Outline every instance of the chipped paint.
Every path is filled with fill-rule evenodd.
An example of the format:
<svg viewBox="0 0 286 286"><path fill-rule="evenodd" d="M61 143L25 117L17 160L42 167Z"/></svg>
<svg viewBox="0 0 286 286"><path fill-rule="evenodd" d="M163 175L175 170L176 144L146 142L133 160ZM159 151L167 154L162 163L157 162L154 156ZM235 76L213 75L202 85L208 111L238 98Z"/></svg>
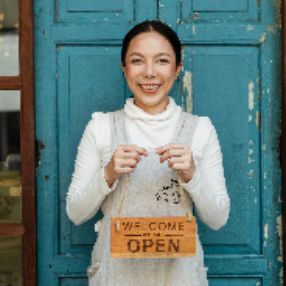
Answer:
<svg viewBox="0 0 286 286"><path fill-rule="evenodd" d="M181 55L183 65L184 64L185 54L185 47L183 44L182 46ZM184 65L182 67L182 71L184 71Z"/></svg>
<svg viewBox="0 0 286 286"><path fill-rule="evenodd" d="M266 30L269 31L271 36L274 36L277 31L279 27L277 23L274 23L266 27Z"/></svg>
<svg viewBox="0 0 286 286"><path fill-rule="evenodd" d="M253 176L253 170L251 169L249 173L249 176L251 180Z"/></svg>
<svg viewBox="0 0 286 286"><path fill-rule="evenodd" d="M194 23L192 28L193 32L194 36L196 33L196 25Z"/></svg>
<svg viewBox="0 0 286 286"><path fill-rule="evenodd" d="M268 239L269 235L269 227L267 223L264 225L264 235L265 239Z"/></svg>
<svg viewBox="0 0 286 286"><path fill-rule="evenodd" d="M60 22L60 19L58 17L59 12L57 8L55 10L56 15L55 13L56 22ZM55 7L58 7L58 0L55 0L56 4L55 2Z"/></svg>
<svg viewBox="0 0 286 286"><path fill-rule="evenodd" d="M263 32L261 35L260 39L259 37L259 42L262 43L266 41L266 32Z"/></svg>
<svg viewBox="0 0 286 286"><path fill-rule="evenodd" d="M279 273L279 279L280 277L279 281L280 285L283 285L283 267L281 267Z"/></svg>
<svg viewBox="0 0 286 286"><path fill-rule="evenodd" d="M250 156L249 158L249 164L253 163L254 162L256 161L254 160L252 160Z"/></svg>
<svg viewBox="0 0 286 286"><path fill-rule="evenodd" d="M260 110L257 110L256 115L256 124L259 131L260 129Z"/></svg>
<svg viewBox="0 0 286 286"><path fill-rule="evenodd" d="M187 71L185 71L185 74L183 78L183 90L187 89L186 104L186 111L191 113L193 109L193 97L192 95L193 91L192 78L193 74L191 72Z"/></svg>
<svg viewBox="0 0 286 286"><path fill-rule="evenodd" d="M254 203L257 203L257 199L255 197Z"/></svg>
<svg viewBox="0 0 286 286"><path fill-rule="evenodd" d="M277 231L279 239L279 250L280 254L277 258L278 261L282 263L283 263L283 239L282 222L282 215L278 216L276 220L277 224ZM283 285L283 266L280 267L279 276L279 281L280 285Z"/></svg>
<svg viewBox="0 0 286 286"><path fill-rule="evenodd" d="M253 149L249 149L249 164L251 164L251 163L256 161L254 160L252 160L251 155L253 154L254 150Z"/></svg>
<svg viewBox="0 0 286 286"><path fill-rule="evenodd" d="M280 29L282 26L282 17L281 10L282 4L282 0L274 0L274 6L276 13L276 18L277 24L279 27Z"/></svg>
<svg viewBox="0 0 286 286"><path fill-rule="evenodd" d="M254 85L252 81L250 81L249 84L249 109L252 110L253 110L254 104L254 95L253 88L254 90Z"/></svg>
<svg viewBox="0 0 286 286"><path fill-rule="evenodd" d="M253 121L252 120L252 115L249 115L249 122Z"/></svg>
<svg viewBox="0 0 286 286"><path fill-rule="evenodd" d="M278 261L283 262L283 255L282 257L283 251L283 240L282 223L282 216L280 216L282 215L278 216L276 220L277 224L277 229L278 235L280 242L280 256L277 257L277 259Z"/></svg>
<svg viewBox="0 0 286 286"><path fill-rule="evenodd" d="M249 25L247 27L247 31L253 30L255 28L253 26Z"/></svg>

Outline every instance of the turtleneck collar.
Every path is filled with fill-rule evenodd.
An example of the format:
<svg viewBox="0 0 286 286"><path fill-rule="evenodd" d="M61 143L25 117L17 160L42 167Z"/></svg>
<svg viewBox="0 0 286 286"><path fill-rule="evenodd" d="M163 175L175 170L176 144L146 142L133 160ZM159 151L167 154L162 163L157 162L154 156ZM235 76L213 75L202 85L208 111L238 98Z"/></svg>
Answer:
<svg viewBox="0 0 286 286"><path fill-rule="evenodd" d="M146 122L153 121L165 121L173 117L179 113L181 112L181 108L177 105L173 99L173 98L169 97L169 103L166 109L162 113L156 114L150 114L146 112L134 104L134 98L131 98L127 99L125 105L124 110L127 117L132 120L138 120L148 123Z"/></svg>
<svg viewBox="0 0 286 286"><path fill-rule="evenodd" d="M126 117L126 124L127 128L132 144L134 144L146 148L157 148L164 145L169 143L172 138L174 131L182 110L180 106L176 105L174 100L169 97L169 103L166 109L162 113L156 114L150 114L146 112L134 104L134 98L127 99L124 109Z"/></svg>

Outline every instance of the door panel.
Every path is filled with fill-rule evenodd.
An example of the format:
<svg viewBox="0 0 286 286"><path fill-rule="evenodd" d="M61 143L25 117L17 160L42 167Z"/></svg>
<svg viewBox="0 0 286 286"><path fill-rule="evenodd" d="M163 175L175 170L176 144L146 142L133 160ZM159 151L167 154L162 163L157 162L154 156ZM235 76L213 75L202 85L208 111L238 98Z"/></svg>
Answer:
<svg viewBox="0 0 286 286"><path fill-rule="evenodd" d="M134 21L134 0L128 0L116 1L112 0L98 1L86 0L88 1L64 0L59 0L56 2L57 10L57 21L72 22L88 22L86 23L95 22L129 22Z"/></svg>
<svg viewBox="0 0 286 286"><path fill-rule="evenodd" d="M232 0L203 0L205 1L195 0L192 1L188 0L182 0L182 20L188 22L192 22L196 19L196 22L204 21L225 22L244 21L252 23L259 20L259 1L253 0L242 0L238 1Z"/></svg>
<svg viewBox="0 0 286 286"><path fill-rule="evenodd" d="M66 193L70 183L79 142L86 125L91 118L92 113L98 111L105 112L122 108L125 101L125 92L126 86L123 79L123 73L118 63L116 67L114 64L120 62L120 48L115 46L100 46L93 45L91 46L59 46L57 54L58 91L57 95L58 127L59 153L59 205L61 217L59 221L60 236L59 237L60 248L63 253L90 253L97 236L94 230L94 224L101 216L101 212L88 222L80 226L75 226L68 218L66 214Z"/></svg>
<svg viewBox="0 0 286 286"><path fill-rule="evenodd" d="M187 111L202 116L209 116L216 129L221 146L227 187L231 202L230 216L227 225L218 231L213 231L199 221L199 233L205 253L205 261L211 286L222 285L268 286L279 285L281 262L277 225L281 221L280 178L277 149L279 133L280 91L279 73L280 47L279 8L268 1L245 0L239 1L156 0L136 1L132 0L116 1L35 0L35 66L37 139L39 143L40 164L37 170L38 202L38 284L42 286L59 285L87 285L86 270L90 263L90 254L97 235L94 231L94 223L102 217L100 212L91 220L80 226L73 226L66 214L66 195L73 171L77 148L85 126L95 111L107 112L122 108L126 99L131 95L119 65L122 38L137 23L147 19L160 19L176 30L183 45L183 59L184 67L170 94Z"/></svg>
<svg viewBox="0 0 286 286"><path fill-rule="evenodd" d="M200 235L206 253L219 253L223 252L232 253L261 253L260 189L260 123L259 82L258 48L254 47L201 46L187 46L184 50L184 87L187 111L202 116L209 116L216 129L219 138L223 156L226 183L232 204L228 224L219 231L213 231L203 224L199 223Z"/></svg>
<svg viewBox="0 0 286 286"><path fill-rule="evenodd" d="M217 278L213 278L211 279L210 280L210 286L261 286L262 284L262 283L261 279L257 278L223 278L225 279Z"/></svg>

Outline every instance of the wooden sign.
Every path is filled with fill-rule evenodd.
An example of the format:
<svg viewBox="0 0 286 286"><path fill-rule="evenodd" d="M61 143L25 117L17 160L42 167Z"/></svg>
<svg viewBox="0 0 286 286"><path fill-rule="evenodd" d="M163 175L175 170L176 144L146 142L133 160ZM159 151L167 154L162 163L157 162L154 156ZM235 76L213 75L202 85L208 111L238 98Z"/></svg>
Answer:
<svg viewBox="0 0 286 286"><path fill-rule="evenodd" d="M116 258L166 258L189 257L196 255L196 220L193 216L190 224L187 217L183 217L150 217L138 218L134 217L130 218L126 218L116 217L111 219L111 257Z"/></svg>

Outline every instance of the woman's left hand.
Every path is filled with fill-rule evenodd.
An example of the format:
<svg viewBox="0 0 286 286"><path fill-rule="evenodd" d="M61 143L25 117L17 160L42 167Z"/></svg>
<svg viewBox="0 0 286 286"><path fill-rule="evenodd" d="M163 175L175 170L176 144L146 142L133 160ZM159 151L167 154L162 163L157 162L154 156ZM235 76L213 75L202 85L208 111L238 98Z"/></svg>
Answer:
<svg viewBox="0 0 286 286"><path fill-rule="evenodd" d="M169 144L164 146L157 149L156 148L156 153L161 156L160 161L160 163L162 163L167 160L168 160L168 166L172 169L177 171L180 170L182 179L187 183L192 179L195 173L196 167L194 163L193 156L192 152L187 144L171 143Z"/></svg>

